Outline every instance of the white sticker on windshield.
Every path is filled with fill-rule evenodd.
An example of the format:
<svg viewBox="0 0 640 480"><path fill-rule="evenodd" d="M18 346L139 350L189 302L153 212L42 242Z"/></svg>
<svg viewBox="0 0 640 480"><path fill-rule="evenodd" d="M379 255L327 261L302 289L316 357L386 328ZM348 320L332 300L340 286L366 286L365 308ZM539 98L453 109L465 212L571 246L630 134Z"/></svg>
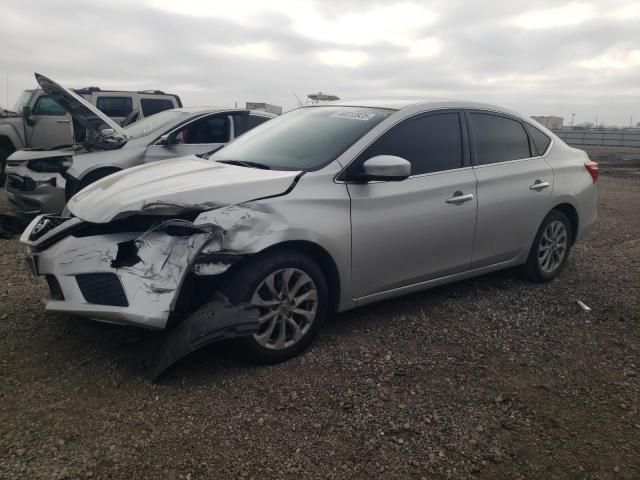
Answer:
<svg viewBox="0 0 640 480"><path fill-rule="evenodd" d="M368 121L377 115L374 113L363 112L353 111L340 111L331 115L331 117L349 119L363 121Z"/></svg>

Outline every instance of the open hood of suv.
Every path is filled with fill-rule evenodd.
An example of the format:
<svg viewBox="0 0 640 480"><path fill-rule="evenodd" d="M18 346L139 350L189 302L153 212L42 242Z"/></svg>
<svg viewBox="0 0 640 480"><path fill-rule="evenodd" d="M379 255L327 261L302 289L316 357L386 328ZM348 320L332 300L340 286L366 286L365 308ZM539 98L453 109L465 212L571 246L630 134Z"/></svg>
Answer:
<svg viewBox="0 0 640 480"><path fill-rule="evenodd" d="M43 91L69 112L76 121L89 130L99 135L101 126L105 124L117 134L126 139L125 131L119 125L98 109L80 96L72 91L60 85L48 78L35 72L36 79Z"/></svg>
<svg viewBox="0 0 640 480"><path fill-rule="evenodd" d="M187 156L147 164L131 168L108 176L86 187L69 200L67 207L71 213L82 220L94 223L106 223L116 219L138 214L159 214L179 210L209 210L218 206L240 203L268 196L280 195L289 189L300 171L289 171L267 170L230 165L200 158L196 156Z"/></svg>

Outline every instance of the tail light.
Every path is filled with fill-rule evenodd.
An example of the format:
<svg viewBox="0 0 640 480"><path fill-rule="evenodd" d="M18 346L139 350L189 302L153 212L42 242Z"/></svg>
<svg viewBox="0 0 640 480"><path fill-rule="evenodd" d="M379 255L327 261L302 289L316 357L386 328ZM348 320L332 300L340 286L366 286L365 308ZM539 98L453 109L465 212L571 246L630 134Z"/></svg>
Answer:
<svg viewBox="0 0 640 480"><path fill-rule="evenodd" d="M597 182L599 175L599 167L597 162L592 161L588 161L584 163L584 166L591 176L594 184Z"/></svg>

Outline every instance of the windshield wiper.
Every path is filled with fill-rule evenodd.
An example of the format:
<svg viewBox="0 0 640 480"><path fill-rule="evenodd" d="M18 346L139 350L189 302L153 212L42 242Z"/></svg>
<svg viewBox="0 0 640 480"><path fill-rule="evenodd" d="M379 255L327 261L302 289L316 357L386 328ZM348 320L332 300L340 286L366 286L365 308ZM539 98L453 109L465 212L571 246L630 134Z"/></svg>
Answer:
<svg viewBox="0 0 640 480"><path fill-rule="evenodd" d="M223 147L223 145L220 145L209 151L202 153L198 154L194 154L198 157L205 159L209 159L211 155L212 155Z"/></svg>
<svg viewBox="0 0 640 480"><path fill-rule="evenodd" d="M247 167L250 168L255 168L268 170L271 168L267 165L256 162L249 161L231 160L219 160L216 162L227 164Z"/></svg>

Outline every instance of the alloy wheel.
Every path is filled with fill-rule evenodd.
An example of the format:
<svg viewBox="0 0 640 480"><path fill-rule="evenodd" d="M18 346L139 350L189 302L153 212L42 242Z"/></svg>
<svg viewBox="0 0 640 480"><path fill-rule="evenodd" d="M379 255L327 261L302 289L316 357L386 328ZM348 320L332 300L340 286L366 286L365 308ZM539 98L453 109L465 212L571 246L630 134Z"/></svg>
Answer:
<svg viewBox="0 0 640 480"><path fill-rule="evenodd" d="M568 233L564 224L560 221L555 220L546 227L540 239L538 251L538 262L542 271L548 274L555 272L561 265L567 251L568 239Z"/></svg>
<svg viewBox="0 0 640 480"><path fill-rule="evenodd" d="M262 346L269 349L280 350L288 348L300 341L311 327L316 317L318 304L318 293L317 288L311 277L301 270L294 268L284 268L271 273L260 282L251 299L251 304L259 309L260 330L253 338Z"/></svg>

